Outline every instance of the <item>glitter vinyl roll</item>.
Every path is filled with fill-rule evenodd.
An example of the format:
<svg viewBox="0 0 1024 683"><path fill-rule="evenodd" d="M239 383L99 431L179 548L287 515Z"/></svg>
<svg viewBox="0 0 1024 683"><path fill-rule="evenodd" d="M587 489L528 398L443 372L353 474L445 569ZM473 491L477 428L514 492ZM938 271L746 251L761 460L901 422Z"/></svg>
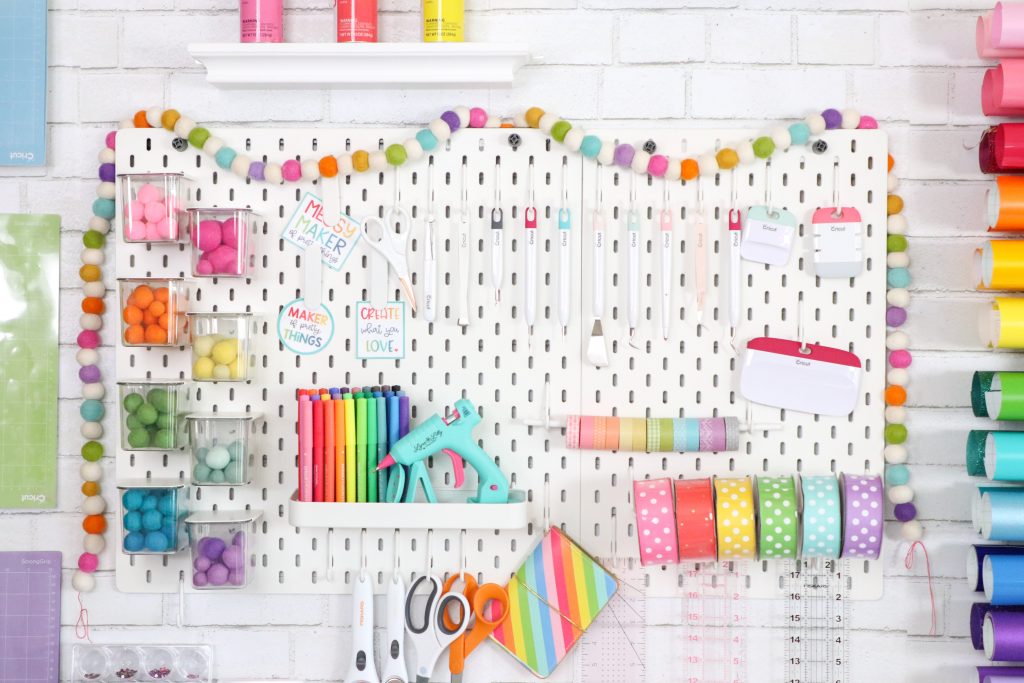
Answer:
<svg viewBox="0 0 1024 683"><path fill-rule="evenodd" d="M566 418L566 447L571 449L646 452L725 452L738 450L740 426L736 417L701 418L636 418L581 416L572 415Z"/></svg>
<svg viewBox="0 0 1024 683"><path fill-rule="evenodd" d="M1016 612L988 612L985 616L982 629L984 651L987 658L991 661L1019 661L1024 660L1024 613Z"/></svg>
<svg viewBox="0 0 1024 683"><path fill-rule="evenodd" d="M966 560L966 573L969 590L979 592L984 591L984 575L982 570L985 557L990 555L1001 556L1005 555L1024 557L1024 545L991 545L973 544L968 549Z"/></svg>
<svg viewBox="0 0 1024 683"><path fill-rule="evenodd" d="M985 450L988 437L992 432L989 430L971 430L968 434L966 446L966 468L968 476L986 476L985 461Z"/></svg>
<svg viewBox="0 0 1024 683"><path fill-rule="evenodd" d="M987 410L986 397L987 393L991 390L991 386L996 372L988 371L975 371L972 376L971 399L972 411L975 417L990 417Z"/></svg>

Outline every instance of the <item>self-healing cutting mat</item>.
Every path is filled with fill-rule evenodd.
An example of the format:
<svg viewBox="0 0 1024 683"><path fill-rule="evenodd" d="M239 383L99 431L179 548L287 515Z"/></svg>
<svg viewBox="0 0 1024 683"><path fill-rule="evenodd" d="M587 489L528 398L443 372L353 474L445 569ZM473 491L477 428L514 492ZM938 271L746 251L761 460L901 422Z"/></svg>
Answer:
<svg viewBox="0 0 1024 683"><path fill-rule="evenodd" d="M61 554L57 552L0 552L0 681L26 683L57 683L59 679L59 645Z"/></svg>
<svg viewBox="0 0 1024 683"><path fill-rule="evenodd" d="M45 164L46 134L46 57L47 35L47 0L0 0L0 99L0 166L39 166Z"/></svg>
<svg viewBox="0 0 1024 683"><path fill-rule="evenodd" d="M56 504L58 358L59 215L0 214L0 299L4 304L0 317L0 508L54 508Z"/></svg>

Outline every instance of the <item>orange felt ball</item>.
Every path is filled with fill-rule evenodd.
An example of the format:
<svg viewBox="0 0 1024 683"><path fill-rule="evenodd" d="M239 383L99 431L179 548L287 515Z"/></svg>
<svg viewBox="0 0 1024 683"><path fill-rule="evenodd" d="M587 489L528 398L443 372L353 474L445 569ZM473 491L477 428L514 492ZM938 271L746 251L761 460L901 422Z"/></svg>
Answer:
<svg viewBox="0 0 1024 683"><path fill-rule="evenodd" d="M892 406L901 406L905 403L907 396L906 390L902 386L896 385L890 385L885 391L885 404Z"/></svg>
<svg viewBox="0 0 1024 683"><path fill-rule="evenodd" d="M133 305L130 304L124 308L122 316L124 322L130 325L136 325L142 322L143 318L143 313L141 309Z"/></svg>
<svg viewBox="0 0 1024 683"><path fill-rule="evenodd" d="M899 195L892 194L887 196L887 215L892 215L899 214L904 209L904 203L902 199Z"/></svg>
<svg viewBox="0 0 1024 683"><path fill-rule="evenodd" d="M87 297L82 300L81 308L84 313L101 314L105 311L105 306L102 299L95 297Z"/></svg>
<svg viewBox="0 0 1024 683"><path fill-rule="evenodd" d="M167 332L157 324L150 324L145 329L145 342L152 344L163 344L167 342Z"/></svg>
<svg viewBox="0 0 1024 683"><path fill-rule="evenodd" d="M891 171L894 165L894 160L892 156L888 154L887 165L887 171Z"/></svg>
<svg viewBox="0 0 1024 683"><path fill-rule="evenodd" d="M169 313L163 313L158 320L158 324L163 330L168 330L169 326Z"/></svg>
<svg viewBox="0 0 1024 683"><path fill-rule="evenodd" d="M100 494L100 486L98 482L88 481L84 482L81 488L81 492L86 496L94 496Z"/></svg>
<svg viewBox="0 0 1024 683"><path fill-rule="evenodd" d="M687 158L682 161L681 168L681 175L683 179L687 181L695 179L699 174L699 166L696 160L691 158Z"/></svg>
<svg viewBox="0 0 1024 683"><path fill-rule="evenodd" d="M133 119L133 123L136 128L151 128L147 120L147 114L145 110L140 110L134 115Z"/></svg>
<svg viewBox="0 0 1024 683"><path fill-rule="evenodd" d="M318 167L322 176L328 178L335 177L338 173L338 165L335 157L328 155L319 160Z"/></svg>
<svg viewBox="0 0 1024 683"><path fill-rule="evenodd" d="M142 325L147 326L157 324L158 320L158 317L149 312L148 308L143 314Z"/></svg>
<svg viewBox="0 0 1024 683"><path fill-rule="evenodd" d="M154 299L155 297L152 289L146 285L139 285L133 292L131 296L133 303L141 309L147 309Z"/></svg>
<svg viewBox="0 0 1024 683"><path fill-rule="evenodd" d="M161 302L165 304L169 302L169 292L167 287L160 287L153 290L154 298L156 301Z"/></svg>
<svg viewBox="0 0 1024 683"><path fill-rule="evenodd" d="M147 309L147 312L154 316L158 318L165 313L167 309L166 304L157 300L153 300Z"/></svg>
<svg viewBox="0 0 1024 683"><path fill-rule="evenodd" d="M139 345L145 343L145 331L141 324L132 324L124 331L124 338L126 344Z"/></svg>
<svg viewBox="0 0 1024 683"><path fill-rule="evenodd" d="M99 267L91 264L81 266L80 271L80 278L86 282L90 282L99 281L102 275L102 273Z"/></svg>
<svg viewBox="0 0 1024 683"><path fill-rule="evenodd" d="M104 533L107 527L106 519L101 515L90 515L85 517L82 524L83 529L86 533L95 534L100 534Z"/></svg>

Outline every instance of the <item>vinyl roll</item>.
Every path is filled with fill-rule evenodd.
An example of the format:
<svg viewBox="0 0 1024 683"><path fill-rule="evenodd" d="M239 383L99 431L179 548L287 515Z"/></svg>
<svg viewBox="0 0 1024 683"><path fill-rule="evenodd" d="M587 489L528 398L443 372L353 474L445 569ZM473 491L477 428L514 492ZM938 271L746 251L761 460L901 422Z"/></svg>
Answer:
<svg viewBox="0 0 1024 683"><path fill-rule="evenodd" d="M978 152L979 168L982 173L991 174L996 174L1003 170L996 161L996 153L995 132L998 127L991 127L983 132L979 142Z"/></svg>
<svg viewBox="0 0 1024 683"><path fill-rule="evenodd" d="M980 603L972 603L969 619L970 631L972 644L976 650L983 650L983 624L986 613L1004 613L1009 612L1024 613L1024 606L995 606L988 603Z"/></svg>
<svg viewBox="0 0 1024 683"><path fill-rule="evenodd" d="M990 308L982 312L979 320L981 341L991 348L1014 349L1024 349L1024 298L996 297Z"/></svg>
<svg viewBox="0 0 1024 683"><path fill-rule="evenodd" d="M994 59L1020 57L1024 57L1024 48L997 48L992 45L991 32L991 13L978 18L976 25L976 49L979 58L989 60Z"/></svg>
<svg viewBox="0 0 1024 683"><path fill-rule="evenodd" d="M989 231L1024 231L1024 177L1008 175L1001 175L996 178L989 188L987 194L987 212Z"/></svg>
<svg viewBox="0 0 1024 683"><path fill-rule="evenodd" d="M995 96L997 105L1002 108L1018 110L1024 107L1024 59L1003 59L997 68L997 76Z"/></svg>
<svg viewBox="0 0 1024 683"><path fill-rule="evenodd" d="M990 43L992 47L1004 49L1024 47L1024 4L1017 2L997 2L991 14L990 27Z"/></svg>
<svg viewBox="0 0 1024 683"><path fill-rule="evenodd" d="M968 434L966 446L966 468L968 476L986 476L985 463L985 454L986 444L988 436L991 432L988 430L971 430Z"/></svg>
<svg viewBox="0 0 1024 683"><path fill-rule="evenodd" d="M983 679L983 683L1020 683L1023 678L1024 680L1024 674L1019 675L997 674L989 674Z"/></svg>
<svg viewBox="0 0 1024 683"><path fill-rule="evenodd" d="M977 683L985 683L987 678L992 683L1006 683L1024 677L1024 667L984 666L976 666L977 678ZM972 675L971 683L975 682Z"/></svg>
<svg viewBox="0 0 1024 683"><path fill-rule="evenodd" d="M985 403L987 416L1000 421L1011 420L1024 420L1024 372L1005 372L994 372L989 384L989 388L985 393Z"/></svg>
<svg viewBox="0 0 1024 683"><path fill-rule="evenodd" d="M991 371L975 371L972 377L971 396L972 410L975 417L989 417L986 401L986 394L991 390L991 386L995 373Z"/></svg>
<svg viewBox="0 0 1024 683"><path fill-rule="evenodd" d="M843 521L843 539L842 558L853 558L877 559L880 554L883 534L884 508L883 487L881 477L877 475L857 475L843 474L842 479Z"/></svg>
<svg viewBox="0 0 1024 683"><path fill-rule="evenodd" d="M1000 485L978 485L972 494L971 501L971 518L973 527L976 533L981 535L983 530L982 513L982 501L984 494L993 491L999 492L1009 490L1013 491L1016 487Z"/></svg>
<svg viewBox="0 0 1024 683"><path fill-rule="evenodd" d="M1010 170L1024 170L1024 124L1018 123L1002 123L989 130L993 132L991 136L995 165Z"/></svg>
<svg viewBox="0 0 1024 683"><path fill-rule="evenodd" d="M1019 661L1024 660L1024 613L1010 612L997 613L989 611L985 616L982 627L984 652L989 661Z"/></svg>
<svg viewBox="0 0 1024 683"><path fill-rule="evenodd" d="M982 90L982 110L984 115L989 116L1012 116L1017 114L1018 110L1004 108L999 103L997 97L997 90L1001 89L1002 72L997 68L987 69L983 77Z"/></svg>
<svg viewBox="0 0 1024 683"><path fill-rule="evenodd" d="M1012 290L1017 291L1024 290L1024 240L990 240L983 246L980 267L980 278L984 289L1001 290Z"/></svg>
<svg viewBox="0 0 1024 683"><path fill-rule="evenodd" d="M990 480L995 481L1019 482L1024 481L1024 432L999 431L990 433L986 439L985 456L985 471Z"/></svg>
<svg viewBox="0 0 1024 683"><path fill-rule="evenodd" d="M982 537L986 540L1019 542L1024 541L1024 489L1016 487L1007 487L990 489L982 493L980 511L980 523Z"/></svg>
<svg viewBox="0 0 1024 683"><path fill-rule="evenodd" d="M969 546L966 558L966 573L968 586L971 591L980 592L984 590L983 575L982 568L985 556L992 555L1024 556L1024 545L986 545L974 544Z"/></svg>

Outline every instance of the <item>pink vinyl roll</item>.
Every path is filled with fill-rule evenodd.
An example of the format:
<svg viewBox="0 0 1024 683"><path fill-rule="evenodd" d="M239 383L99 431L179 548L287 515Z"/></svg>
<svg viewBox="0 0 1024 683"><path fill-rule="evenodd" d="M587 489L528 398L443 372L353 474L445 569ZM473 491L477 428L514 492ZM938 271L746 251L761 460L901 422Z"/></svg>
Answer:
<svg viewBox="0 0 1024 683"><path fill-rule="evenodd" d="M1024 47L1024 3L1018 2L997 2L992 13L991 26L991 47L1006 49Z"/></svg>
<svg viewBox="0 0 1024 683"><path fill-rule="evenodd" d="M976 28L976 46L978 57L982 59L1024 58L1024 47L1018 48L997 48L992 45L991 38L991 13L978 18Z"/></svg>
<svg viewBox="0 0 1024 683"><path fill-rule="evenodd" d="M1007 109L1000 104L997 98L997 91L1001 90L1002 72L997 68L991 68L984 73L982 88L982 107L983 113L987 116L1011 116L1018 112L1014 109Z"/></svg>
<svg viewBox="0 0 1024 683"><path fill-rule="evenodd" d="M1024 108L1024 59L1004 59L999 64L995 81L995 101L998 107L1005 109L1018 110Z"/></svg>

